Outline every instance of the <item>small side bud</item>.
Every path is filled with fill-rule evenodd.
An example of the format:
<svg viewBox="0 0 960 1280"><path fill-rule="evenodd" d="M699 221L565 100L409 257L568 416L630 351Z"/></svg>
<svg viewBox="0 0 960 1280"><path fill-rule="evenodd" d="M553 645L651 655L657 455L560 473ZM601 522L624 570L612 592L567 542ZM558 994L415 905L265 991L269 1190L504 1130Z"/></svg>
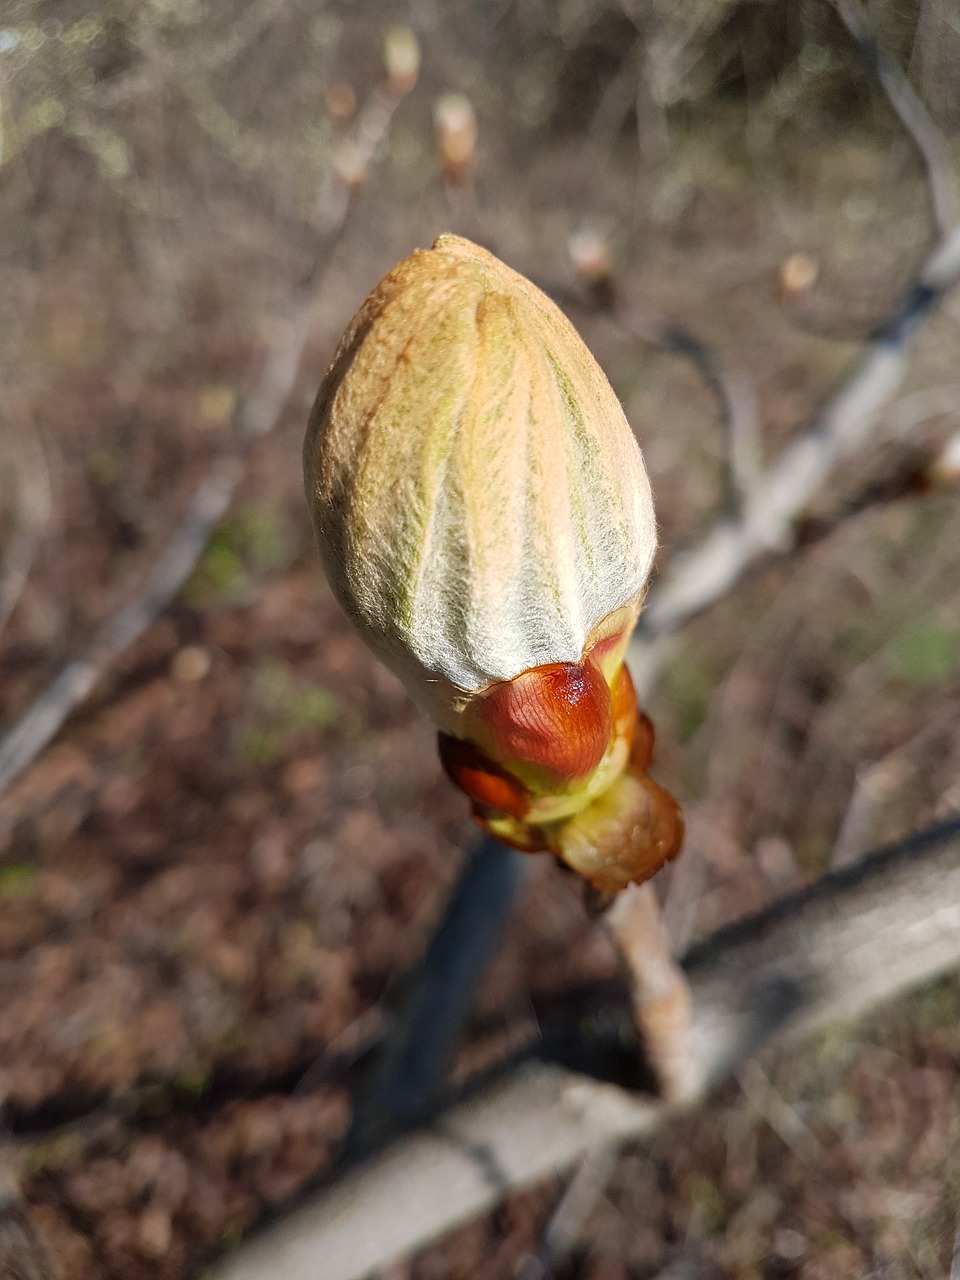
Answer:
<svg viewBox="0 0 960 1280"><path fill-rule="evenodd" d="M461 185L471 178L476 166L476 153L478 137L478 127L475 111L469 99L459 93L449 93L438 99L433 112L439 158L444 178L455 185Z"/></svg>
<svg viewBox="0 0 960 1280"><path fill-rule="evenodd" d="M805 293L815 284L820 272L818 260L808 253L798 252L789 256L781 265L778 280L780 296L787 302Z"/></svg>
<svg viewBox="0 0 960 1280"><path fill-rule="evenodd" d="M421 54L419 42L411 29L403 26L395 26L385 32L383 57L389 90L397 96L403 96L409 93L415 86L419 77Z"/></svg>
<svg viewBox="0 0 960 1280"><path fill-rule="evenodd" d="M568 253L576 274L589 284L610 280L611 272L611 261L610 248L607 239L591 228L582 228L570 235L568 242Z"/></svg>
<svg viewBox="0 0 960 1280"><path fill-rule="evenodd" d="M332 161L333 169L342 183L351 190L357 190L365 185L368 175L368 158L363 149L350 139L345 139L333 150Z"/></svg>
<svg viewBox="0 0 960 1280"><path fill-rule="evenodd" d="M324 98L326 109L331 118L342 124L352 119L356 112L357 102L356 93L352 86L344 82L334 82L329 85L325 91Z"/></svg>

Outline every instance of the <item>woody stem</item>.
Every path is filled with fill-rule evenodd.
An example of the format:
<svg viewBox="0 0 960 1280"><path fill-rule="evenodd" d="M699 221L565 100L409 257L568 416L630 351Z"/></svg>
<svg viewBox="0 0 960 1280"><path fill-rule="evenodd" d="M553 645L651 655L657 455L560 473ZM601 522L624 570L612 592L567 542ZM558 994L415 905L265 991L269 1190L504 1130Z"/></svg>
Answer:
<svg viewBox="0 0 960 1280"><path fill-rule="evenodd" d="M618 895L604 917L605 923L625 961L632 980L634 1019L643 1039L649 1064L656 1074L662 1097L667 1101L680 1101L694 1092L697 1073L690 1042L691 996L688 982L673 953L662 923L659 905L653 887L648 884L631 885Z"/></svg>

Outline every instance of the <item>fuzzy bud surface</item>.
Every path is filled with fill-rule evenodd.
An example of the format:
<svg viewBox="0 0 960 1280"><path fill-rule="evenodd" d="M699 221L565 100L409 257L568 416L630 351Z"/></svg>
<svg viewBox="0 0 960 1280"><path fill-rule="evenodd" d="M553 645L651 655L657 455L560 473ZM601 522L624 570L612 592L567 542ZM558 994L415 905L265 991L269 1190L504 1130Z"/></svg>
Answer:
<svg viewBox="0 0 960 1280"><path fill-rule="evenodd" d="M657 544L653 500L639 448L607 379L569 321L541 291L485 250L457 236L441 236L430 250L414 251L383 278L351 321L317 396L304 445L305 487L323 562L335 595L365 640L441 730L441 757L450 776L472 798L475 815L490 831L522 848L548 848L573 865L594 866L582 849L595 840L600 817L566 833L574 856L564 854L563 826L573 815L582 815L630 768L637 705L622 659L643 598ZM619 840L640 801L606 801ZM642 830L656 828L645 792ZM627 884L629 870L605 876Z"/></svg>

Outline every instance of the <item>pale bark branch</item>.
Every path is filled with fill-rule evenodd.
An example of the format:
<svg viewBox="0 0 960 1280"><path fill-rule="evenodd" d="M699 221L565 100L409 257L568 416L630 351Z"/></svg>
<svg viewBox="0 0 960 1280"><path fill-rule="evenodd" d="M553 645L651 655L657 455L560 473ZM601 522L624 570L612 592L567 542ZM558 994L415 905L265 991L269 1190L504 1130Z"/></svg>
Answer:
<svg viewBox="0 0 960 1280"><path fill-rule="evenodd" d="M837 9L848 30L862 51L893 109L923 157L926 168L934 216L941 234L946 235L960 220L957 185L953 171L950 147L925 106L896 60L878 45L868 26L868 21L858 0L837 0Z"/></svg>
<svg viewBox="0 0 960 1280"><path fill-rule="evenodd" d="M837 1020L850 1019L960 964L960 816L841 871L697 947L684 962L693 998L691 1039L694 1067L684 1105L694 1105L707 1091L762 1047L814 1032ZM676 1108L553 1066L530 1063L439 1116L430 1128L410 1134L311 1197L208 1272L209 1280L356 1280L416 1250L500 1202L508 1193L554 1175L600 1144L637 1140L665 1123Z"/></svg>
<svg viewBox="0 0 960 1280"><path fill-rule="evenodd" d="M663 923L656 893L651 882L639 885L633 883L619 893L603 918L623 958L630 976L635 1023L643 1041L644 1056L655 1074L660 1094L667 1099L686 1096L690 1087L689 1075L693 1065L690 1040L691 1028L691 994L684 974L676 958Z"/></svg>
<svg viewBox="0 0 960 1280"><path fill-rule="evenodd" d="M867 28L858 0L837 0L838 11L851 33L868 54L888 99L925 159L940 239L920 272L843 385L800 438L767 469L755 476L737 517L719 522L698 546L676 558L652 590L630 650L629 663L641 697L650 690L672 649L667 638L686 620L727 594L751 564L770 552L788 550L794 542L793 524L841 463L866 445L880 416L902 384L907 368L906 341L943 295L960 280L960 210L949 150L937 127L895 60L877 46Z"/></svg>
<svg viewBox="0 0 960 1280"><path fill-rule="evenodd" d="M794 524L841 463L866 445L881 413L901 386L908 364L906 341L943 295L960 279L960 229L958 225L939 243L875 340L869 345L851 375L805 433L760 474L738 519L720 522L697 546L673 559L651 590L629 653L629 663L641 698L651 688L670 649L664 642L682 623L726 595L751 565L770 552L788 550L794 542Z"/></svg>

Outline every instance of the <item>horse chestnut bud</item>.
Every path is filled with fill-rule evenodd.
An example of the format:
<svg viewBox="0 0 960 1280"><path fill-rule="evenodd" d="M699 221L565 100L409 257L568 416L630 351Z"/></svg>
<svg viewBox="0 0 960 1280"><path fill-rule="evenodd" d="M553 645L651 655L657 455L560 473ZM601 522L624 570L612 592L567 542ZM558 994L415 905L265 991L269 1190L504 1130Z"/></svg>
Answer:
<svg viewBox="0 0 960 1280"><path fill-rule="evenodd" d="M441 236L429 251L416 251L383 277L351 322L316 397L304 446L305 486L321 556L333 591L363 637L441 730L441 755L450 776L472 797L476 817L497 835L525 848L548 848L563 858L562 823L585 811L629 768L637 716L623 655L641 606L656 546L653 501L641 454L612 388L566 317L541 291L482 248L456 236ZM619 831L630 825L621 803L615 812ZM590 838L579 830L570 847Z"/></svg>

